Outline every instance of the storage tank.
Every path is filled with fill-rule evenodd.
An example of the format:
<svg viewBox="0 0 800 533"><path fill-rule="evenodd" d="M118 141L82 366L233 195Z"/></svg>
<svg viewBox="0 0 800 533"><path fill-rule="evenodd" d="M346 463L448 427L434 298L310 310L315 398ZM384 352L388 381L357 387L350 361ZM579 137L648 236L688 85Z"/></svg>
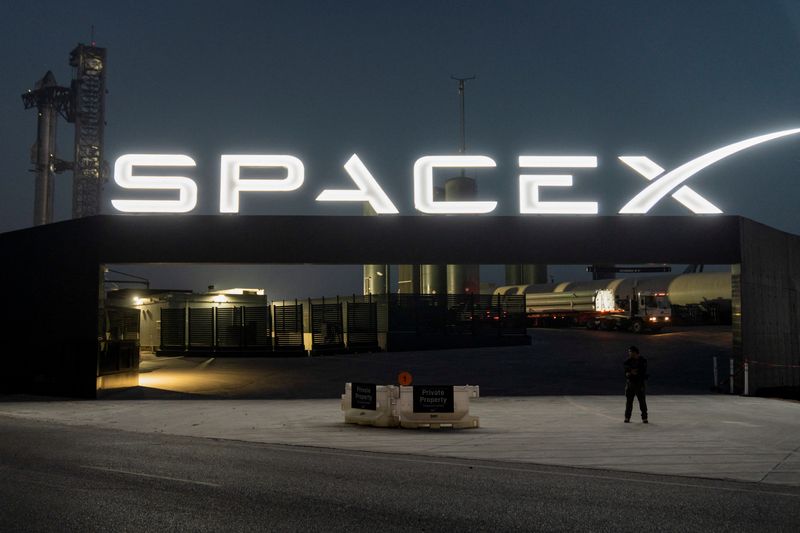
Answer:
<svg viewBox="0 0 800 533"><path fill-rule="evenodd" d="M593 291L604 289L611 289L618 295L627 295L635 292L667 293L671 305L698 305L711 301L731 301L731 272L707 272L705 273L692 273L676 275L619 279L553 283L530 285L513 285L498 287L493 293L502 295L551 293Z"/></svg>
<svg viewBox="0 0 800 533"><path fill-rule="evenodd" d="M466 265L460 265L448 264L446 273L447 279L447 294L463 294L467 293L478 294L480 291L480 286L479 265L472 264ZM448 179L445 183L445 199L448 201L474 201L477 195L477 191L475 179L463 176Z"/></svg>
<svg viewBox="0 0 800 533"><path fill-rule="evenodd" d="M688 305L701 303L705 301L724 300L731 300L732 296L731 281L731 274L727 272L712 273L684 274L673 279L669 284L667 291L671 305Z"/></svg>

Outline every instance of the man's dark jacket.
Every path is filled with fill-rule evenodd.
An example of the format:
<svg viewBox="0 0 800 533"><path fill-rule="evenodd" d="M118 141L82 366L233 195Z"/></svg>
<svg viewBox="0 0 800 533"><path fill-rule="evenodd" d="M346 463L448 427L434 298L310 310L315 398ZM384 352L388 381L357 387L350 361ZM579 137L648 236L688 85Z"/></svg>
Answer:
<svg viewBox="0 0 800 533"><path fill-rule="evenodd" d="M623 364L627 381L633 385L642 385L648 376L647 373L647 361L644 357L640 356L638 358L628 357ZM631 372L635 369L636 373Z"/></svg>

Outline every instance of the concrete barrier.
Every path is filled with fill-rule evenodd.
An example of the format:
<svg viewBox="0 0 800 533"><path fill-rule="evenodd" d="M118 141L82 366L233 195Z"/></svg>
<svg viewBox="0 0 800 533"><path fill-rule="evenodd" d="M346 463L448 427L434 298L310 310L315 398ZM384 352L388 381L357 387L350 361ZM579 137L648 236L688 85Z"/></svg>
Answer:
<svg viewBox="0 0 800 533"><path fill-rule="evenodd" d="M469 414L469 406L470 398L479 398L479 386L431 386L401 386L397 414L400 426L406 428L417 428L424 427L433 429L446 428L479 428L479 418Z"/></svg>
<svg viewBox="0 0 800 533"><path fill-rule="evenodd" d="M360 383L346 383L345 392L341 398L341 407L344 412L346 423L384 427L396 427L400 424L397 415L397 403L400 395L399 387L391 385L379 385Z"/></svg>

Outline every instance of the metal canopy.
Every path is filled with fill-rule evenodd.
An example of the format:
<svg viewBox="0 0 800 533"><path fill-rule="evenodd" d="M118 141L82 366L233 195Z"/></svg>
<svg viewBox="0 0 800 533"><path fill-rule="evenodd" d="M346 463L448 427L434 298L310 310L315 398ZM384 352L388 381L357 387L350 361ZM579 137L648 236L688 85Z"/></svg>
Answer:
<svg viewBox="0 0 800 533"><path fill-rule="evenodd" d="M742 217L732 216L661 217L657 216L396 216L379 217L347 216L135 215L101 215L0 234L0 243L10 257L52 255L64 260L93 261L97 263L225 263L407 264L466 263L487 264L520 263L581 264L604 263L677 263L730 264L740 262Z"/></svg>

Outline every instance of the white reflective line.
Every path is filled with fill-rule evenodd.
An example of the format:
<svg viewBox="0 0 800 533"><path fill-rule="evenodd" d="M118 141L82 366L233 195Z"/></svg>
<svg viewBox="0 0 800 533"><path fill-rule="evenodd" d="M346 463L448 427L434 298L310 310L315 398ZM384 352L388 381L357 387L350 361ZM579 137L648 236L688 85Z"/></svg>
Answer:
<svg viewBox="0 0 800 533"><path fill-rule="evenodd" d="M204 369L216 359L214 358L213 357L208 359L202 363L199 364L196 368L201 370Z"/></svg>
<svg viewBox="0 0 800 533"><path fill-rule="evenodd" d="M97 466L82 465L81 467L84 468L108 472L135 476L149 478L188 483L213 487L220 487L220 485L214 483L177 478L129 471Z"/></svg>
<svg viewBox="0 0 800 533"><path fill-rule="evenodd" d="M726 424L740 425L740 426L756 428L762 427L762 426L744 422L736 421L730 421L722 420L721 423Z"/></svg>

